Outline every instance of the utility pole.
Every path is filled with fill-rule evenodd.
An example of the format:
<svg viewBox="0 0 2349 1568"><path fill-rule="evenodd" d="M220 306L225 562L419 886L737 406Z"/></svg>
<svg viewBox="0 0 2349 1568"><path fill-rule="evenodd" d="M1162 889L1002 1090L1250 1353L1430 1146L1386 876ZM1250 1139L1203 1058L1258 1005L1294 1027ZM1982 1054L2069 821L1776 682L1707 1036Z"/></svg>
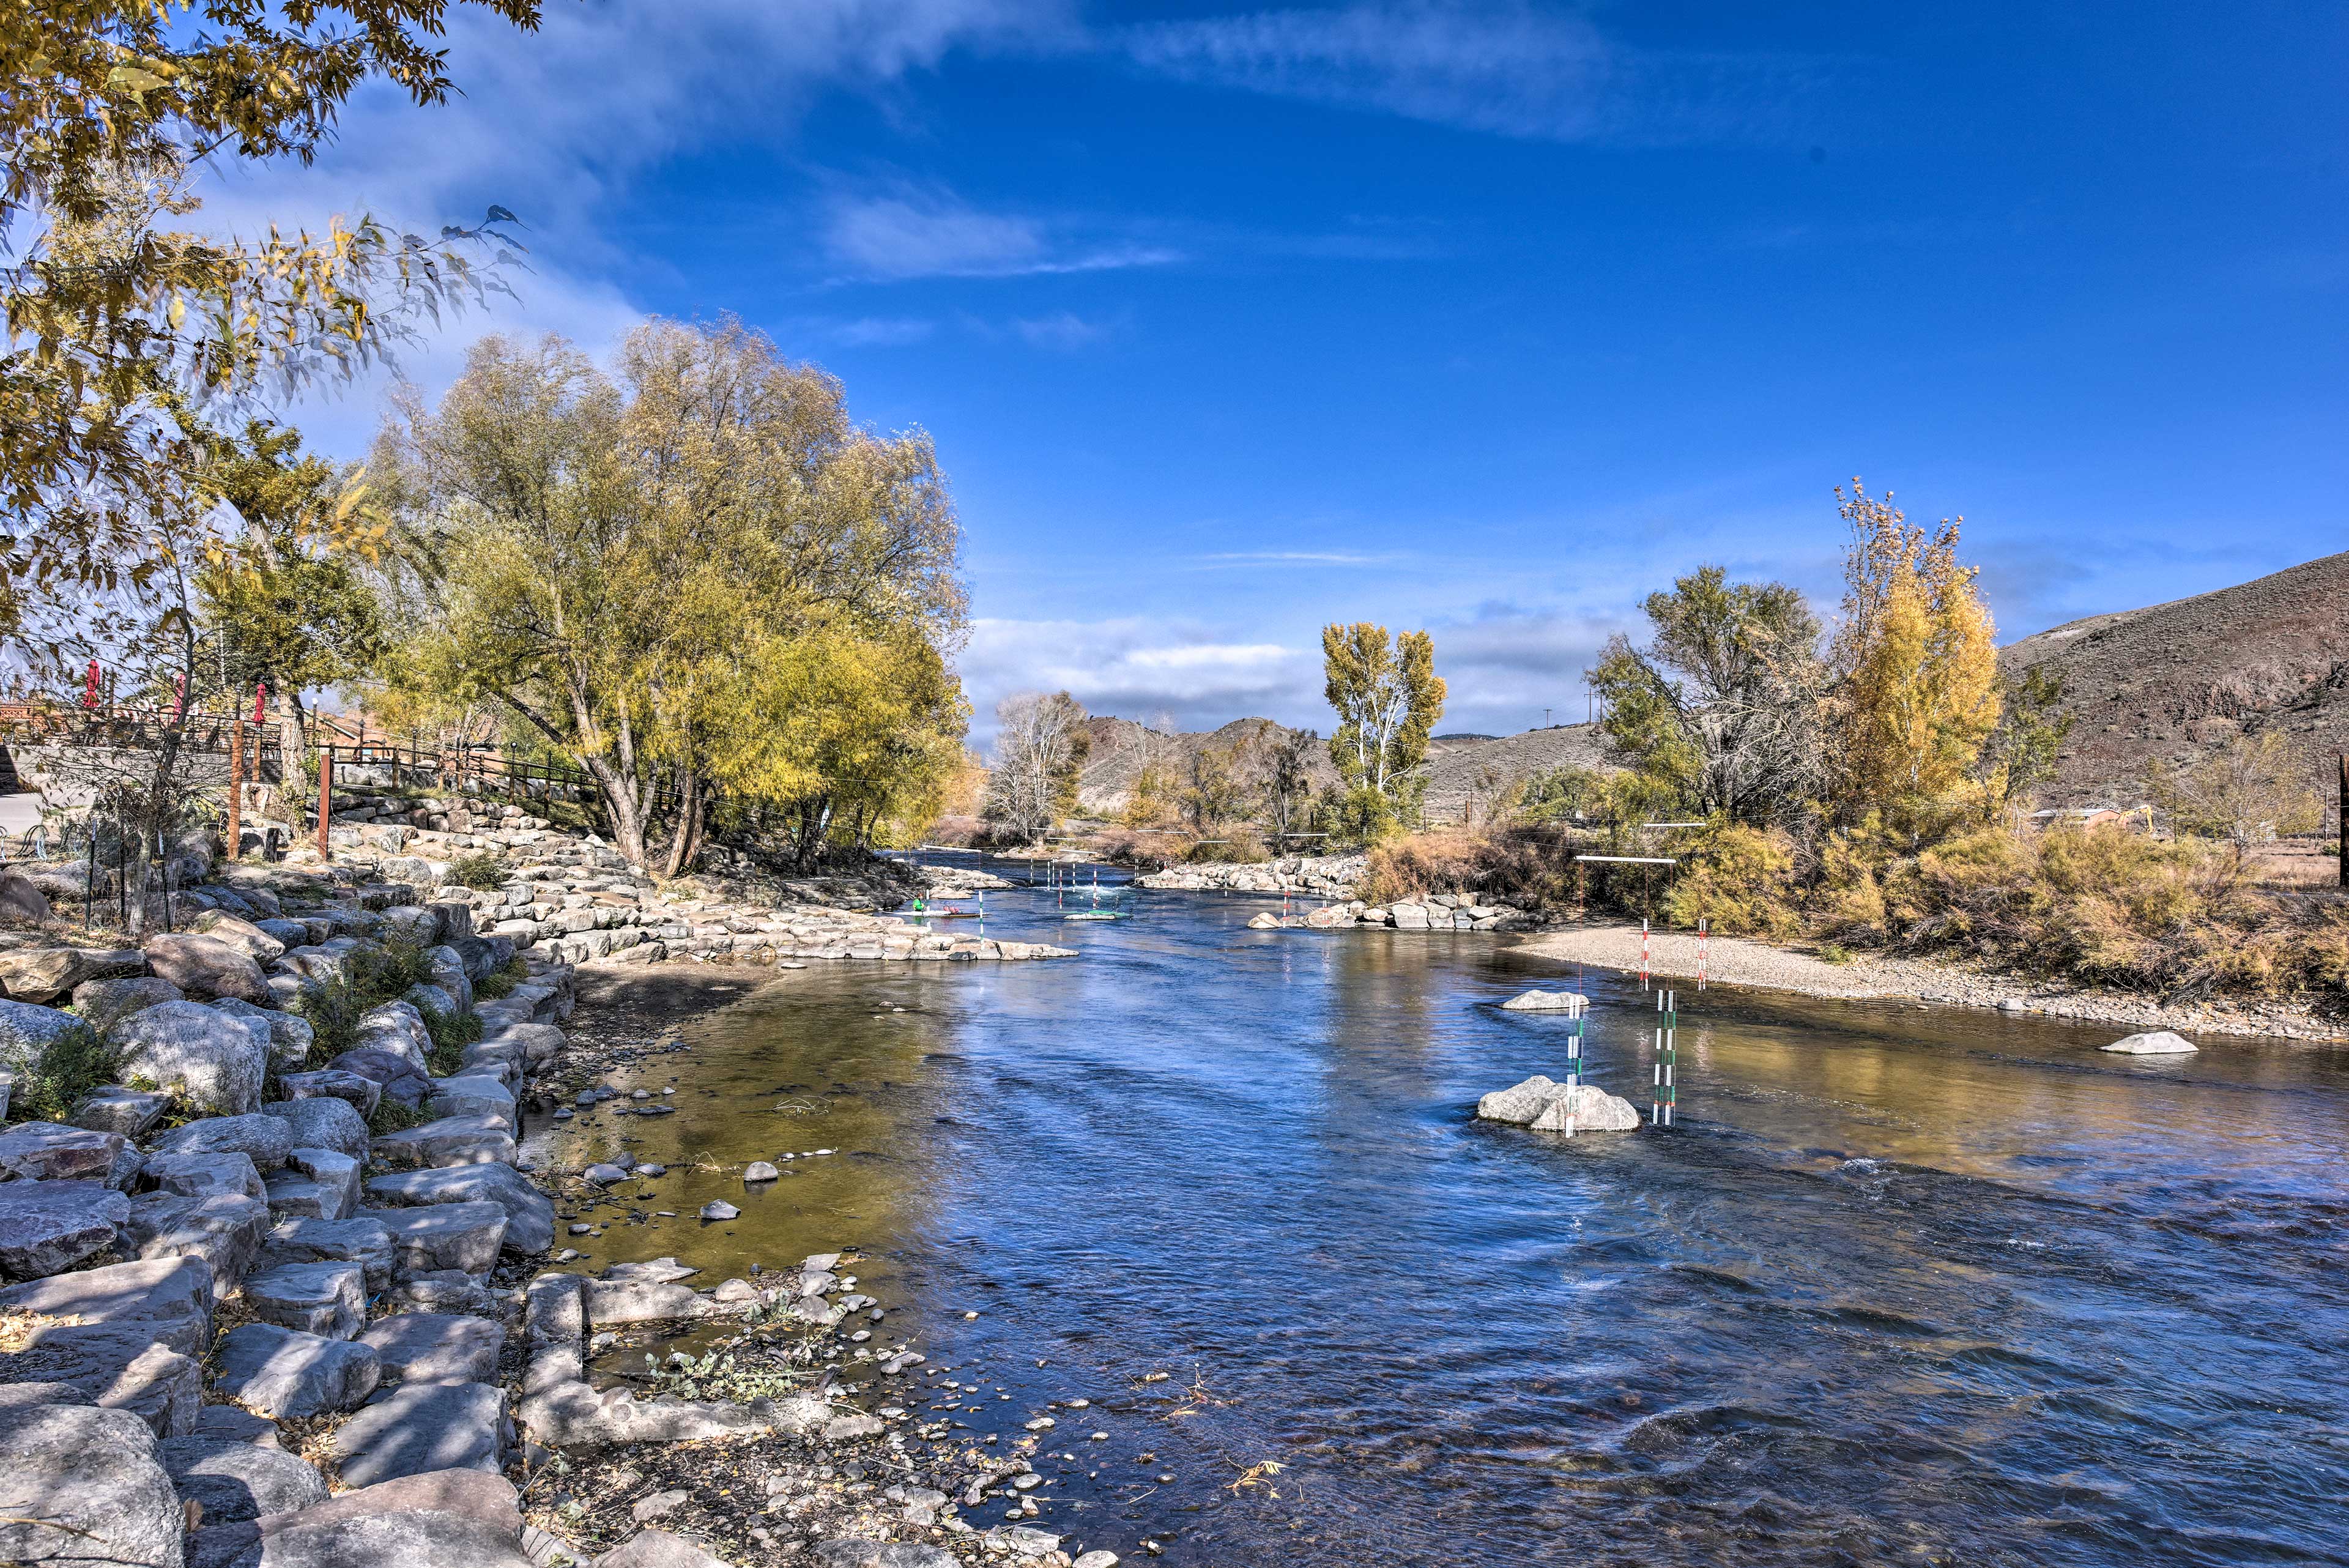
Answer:
<svg viewBox="0 0 2349 1568"><path fill-rule="evenodd" d="M2338 780L2339 789L2336 809L2336 832L2338 839L2339 879L2342 887L2349 889L2349 753L2343 753L2338 757Z"/></svg>

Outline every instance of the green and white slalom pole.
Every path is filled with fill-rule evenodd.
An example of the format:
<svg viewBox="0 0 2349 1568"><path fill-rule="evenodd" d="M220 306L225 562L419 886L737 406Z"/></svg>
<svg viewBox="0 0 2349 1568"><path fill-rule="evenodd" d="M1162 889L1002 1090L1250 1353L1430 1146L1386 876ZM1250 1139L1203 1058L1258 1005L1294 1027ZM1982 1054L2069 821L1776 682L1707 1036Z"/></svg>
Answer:
<svg viewBox="0 0 2349 1568"><path fill-rule="evenodd" d="M1567 1048L1568 1086L1578 1086L1581 1082L1585 1025L1584 1016L1588 1000L1578 994L1570 1005L1568 1035Z"/></svg>
<svg viewBox="0 0 2349 1568"><path fill-rule="evenodd" d="M1661 990L1657 994L1658 1004L1651 1106L1651 1126L1671 1126L1676 1106L1676 992Z"/></svg>

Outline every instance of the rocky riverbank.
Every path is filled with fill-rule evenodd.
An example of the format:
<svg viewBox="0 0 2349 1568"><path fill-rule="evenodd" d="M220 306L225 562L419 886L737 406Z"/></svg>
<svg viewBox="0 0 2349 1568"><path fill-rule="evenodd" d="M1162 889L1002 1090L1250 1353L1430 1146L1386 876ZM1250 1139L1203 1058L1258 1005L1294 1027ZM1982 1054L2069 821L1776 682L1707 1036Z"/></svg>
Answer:
<svg viewBox="0 0 2349 1568"><path fill-rule="evenodd" d="M1710 981L1841 999L1900 999L2123 1025L2134 1030L2171 1030L2186 1034L2261 1035L2314 1041L2349 1038L2340 1027L2302 1005L2199 1000L2181 1004L2125 992L2047 984L2032 979L1919 959L1856 955L1842 963L1745 939L1714 936L1704 958ZM1519 941L1510 950L1518 955L1636 972L1641 964L1641 935L1636 925L1605 922L1546 932ZM1658 931L1650 936L1651 973L1692 979L1698 973L1699 944L1692 933Z"/></svg>
<svg viewBox="0 0 2349 1568"><path fill-rule="evenodd" d="M1367 857L1355 854L1322 857L1286 857L1257 864L1210 863L1179 865L1137 878L1140 886L1151 888L1302 895L1340 900L1351 899L1367 868Z"/></svg>
<svg viewBox="0 0 2349 1568"><path fill-rule="evenodd" d="M868 1413L850 1400L843 1368L918 1380L921 1355L880 1338L883 1312L830 1257L786 1261L698 1290L690 1265L580 1277L556 1232L614 1199L604 1184L539 1169L520 1145L525 1110L601 1066L568 1037L577 972L542 915L653 907L688 927L678 953L720 963L1047 955L1058 950L936 950L887 921L814 904L766 912L769 941L698 949L693 920L730 895L601 902L597 893L652 890L577 842L525 825L527 860L499 890L458 888L404 837L357 866L179 866L166 914L187 928L131 943L85 940L29 904L0 941L0 1449L16 1494L0 1512L0 1561L119 1563L151 1568L704 1568L776 1563L936 1568L1016 1556L1068 1563L1044 1532L961 1523L957 1509L1021 1496L1032 1441L968 1465L916 1469L905 1457L905 1409ZM685 1369L640 1389L602 1387L587 1370L594 1344L670 1320L739 1322L721 1379ZM757 1466L756 1498L721 1522L624 1484L626 1471L728 1474L733 1463ZM659 1116L667 1106L593 1094L567 1115ZM620 950L673 945L659 928ZM753 1445L713 1460L717 1442Z"/></svg>

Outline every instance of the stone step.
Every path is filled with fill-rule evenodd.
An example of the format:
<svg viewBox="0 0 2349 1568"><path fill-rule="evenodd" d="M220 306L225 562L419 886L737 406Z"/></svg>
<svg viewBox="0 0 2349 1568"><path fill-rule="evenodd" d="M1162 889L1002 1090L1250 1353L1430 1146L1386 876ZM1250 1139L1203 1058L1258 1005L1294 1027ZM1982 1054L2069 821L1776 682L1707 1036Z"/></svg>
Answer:
<svg viewBox="0 0 2349 1568"><path fill-rule="evenodd" d="M156 1338L181 1354L201 1356L211 1345L213 1305L210 1266L199 1258L173 1257L129 1262L67 1273L0 1290L0 1309L87 1323L133 1322L153 1327Z"/></svg>
<svg viewBox="0 0 2349 1568"><path fill-rule="evenodd" d="M326 1501L329 1490L316 1468L293 1454L245 1441L214 1436L192 1435L165 1439L156 1445L156 1454L182 1500L201 1505L202 1521L207 1526L247 1521L304 1509Z"/></svg>
<svg viewBox="0 0 2349 1568"><path fill-rule="evenodd" d="M122 1236L129 1250L147 1259L179 1256L202 1258L211 1268L215 1299L227 1294L250 1269L270 1228L270 1215L264 1202L233 1193L191 1198L155 1193L135 1202Z"/></svg>
<svg viewBox="0 0 2349 1568"><path fill-rule="evenodd" d="M391 1168L441 1168L494 1162L512 1165L517 1150L510 1128L496 1117L469 1115L446 1117L373 1139L374 1160Z"/></svg>
<svg viewBox="0 0 2349 1568"><path fill-rule="evenodd" d="M389 1208L482 1201L497 1202L505 1211L509 1221L502 1244L507 1251L530 1255L554 1245L556 1220L552 1200L509 1164L492 1163L409 1170L370 1177L363 1189L367 1201L381 1208Z"/></svg>
<svg viewBox="0 0 2349 1568"><path fill-rule="evenodd" d="M97 1181L18 1181L0 1184L0 1276L19 1280L41 1278L57 1273L116 1244L119 1231L130 1220L132 1205L129 1197Z"/></svg>
<svg viewBox="0 0 2349 1568"><path fill-rule="evenodd" d="M505 1332L496 1322L475 1315L409 1312L377 1321L359 1339L376 1352L386 1379L409 1383L444 1382L489 1382L495 1378Z"/></svg>
<svg viewBox="0 0 2349 1568"><path fill-rule="evenodd" d="M33 1330L20 1352L0 1355L0 1383L46 1382L71 1385L100 1407L131 1412L158 1436L180 1436L191 1429L202 1397L202 1369L194 1359L159 1343L155 1323L125 1323L45 1325Z"/></svg>
<svg viewBox="0 0 2349 1568"><path fill-rule="evenodd" d="M243 1299L254 1316L264 1322L332 1339L347 1340L356 1337L367 1323L363 1265L350 1261L283 1264L254 1274L243 1282Z"/></svg>
<svg viewBox="0 0 2349 1568"><path fill-rule="evenodd" d="M494 1268L507 1226L506 1210L495 1202L475 1201L399 1209L363 1210L361 1216L384 1225L393 1242L395 1277L452 1270L470 1275L485 1275Z"/></svg>
<svg viewBox="0 0 2349 1568"><path fill-rule="evenodd" d="M405 1383L376 1397L336 1431L331 1447L344 1484L357 1487L450 1469L469 1469L500 1474L512 1433L503 1388L480 1382Z"/></svg>
<svg viewBox="0 0 2349 1568"><path fill-rule="evenodd" d="M232 1330L220 1340L216 1355L219 1389L251 1410L275 1419L301 1418L355 1407L375 1389L381 1373L374 1353L363 1345L260 1323L250 1323Z"/></svg>
<svg viewBox="0 0 2349 1568"><path fill-rule="evenodd" d="M367 1289L371 1294L388 1289L392 1282L394 1251L388 1231L377 1220L356 1217L338 1220L295 1219L282 1221L266 1234L259 1260L262 1266L274 1267L281 1263L319 1262L356 1262L363 1264Z"/></svg>

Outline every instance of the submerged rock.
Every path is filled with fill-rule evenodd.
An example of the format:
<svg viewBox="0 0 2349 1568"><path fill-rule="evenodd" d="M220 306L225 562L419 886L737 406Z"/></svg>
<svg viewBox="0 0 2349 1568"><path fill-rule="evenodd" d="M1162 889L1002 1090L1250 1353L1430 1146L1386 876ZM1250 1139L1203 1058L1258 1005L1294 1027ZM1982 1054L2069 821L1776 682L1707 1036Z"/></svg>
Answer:
<svg viewBox="0 0 2349 1568"><path fill-rule="evenodd" d="M1580 993L1563 992L1555 992L1533 988L1501 1004L1505 1010L1537 1012L1560 1012L1578 1013L1588 1008L1588 998Z"/></svg>

